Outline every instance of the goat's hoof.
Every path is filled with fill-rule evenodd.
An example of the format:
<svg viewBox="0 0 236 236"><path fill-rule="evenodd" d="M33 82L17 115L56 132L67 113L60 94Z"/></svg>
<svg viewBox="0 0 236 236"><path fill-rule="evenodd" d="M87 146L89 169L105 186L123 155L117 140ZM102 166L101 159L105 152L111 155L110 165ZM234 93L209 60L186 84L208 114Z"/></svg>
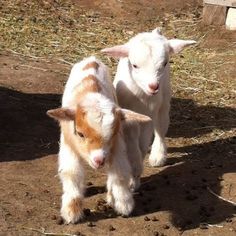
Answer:
<svg viewBox="0 0 236 236"><path fill-rule="evenodd" d="M61 216L64 220L64 223L67 224L75 224L81 221L83 217L83 213L75 214L74 214L71 212L63 212L62 211Z"/></svg>
<svg viewBox="0 0 236 236"><path fill-rule="evenodd" d="M140 183L140 178L132 178L130 182L130 188L131 192L134 192L138 190L141 184Z"/></svg>
<svg viewBox="0 0 236 236"><path fill-rule="evenodd" d="M84 214L82 206L81 200L77 198L78 199L73 199L68 205L62 206L61 211L61 216L64 220L65 224L70 224L70 223L74 224L79 222L83 218Z"/></svg>
<svg viewBox="0 0 236 236"><path fill-rule="evenodd" d="M156 167L161 167L165 165L166 161L166 157L164 156L160 158L161 157L157 158L156 155L154 158L151 154L149 157L149 162L151 166Z"/></svg>
<svg viewBox="0 0 236 236"><path fill-rule="evenodd" d="M134 208L134 202L133 198L131 198L124 201L116 201L114 207L117 212L118 213L122 215L122 216L126 216L126 217L130 215Z"/></svg>

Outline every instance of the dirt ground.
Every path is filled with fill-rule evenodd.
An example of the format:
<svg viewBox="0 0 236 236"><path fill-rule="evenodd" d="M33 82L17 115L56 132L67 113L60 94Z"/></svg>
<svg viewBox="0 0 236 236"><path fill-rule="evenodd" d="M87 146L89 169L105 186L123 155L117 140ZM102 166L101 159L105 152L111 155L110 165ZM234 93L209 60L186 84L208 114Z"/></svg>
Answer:
<svg viewBox="0 0 236 236"><path fill-rule="evenodd" d="M205 26L201 25L202 1L183 0L136 0L120 1L116 0L72 1L13 1L2 0L0 4L0 125L0 236L15 235L57 235L148 235L156 236L195 235L236 236L236 205L220 199L212 193L236 203L236 107L235 103L236 83L236 32L230 32L221 27ZM60 106L61 95L71 67L71 63L95 53L111 67L114 75L116 62L99 54L101 48L124 42L138 32L155 28L161 25L167 37L174 37L194 39L199 42L196 46L171 59L173 96L171 114L171 122L167 138L168 150L168 161L165 167L159 168L151 168L146 161L140 191L134 194L136 206L132 216L126 218L116 215L112 209L106 207L104 202L106 191L105 187L106 175L101 171L95 171L87 166L87 189L85 202L86 216L83 222L75 225L62 225L59 216L61 192L61 185L57 176L57 160L59 129L56 123L46 116L46 110Z"/></svg>

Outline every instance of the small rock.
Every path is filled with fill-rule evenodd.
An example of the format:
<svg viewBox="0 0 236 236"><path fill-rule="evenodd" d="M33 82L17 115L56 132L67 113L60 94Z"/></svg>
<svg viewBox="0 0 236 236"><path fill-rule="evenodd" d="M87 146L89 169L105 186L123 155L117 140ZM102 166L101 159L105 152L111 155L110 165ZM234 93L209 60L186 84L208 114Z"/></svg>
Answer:
<svg viewBox="0 0 236 236"><path fill-rule="evenodd" d="M171 226L165 225L163 225L163 229L169 229L170 227Z"/></svg>
<svg viewBox="0 0 236 236"><path fill-rule="evenodd" d="M92 186L94 184L91 182L87 182L87 186Z"/></svg>
<svg viewBox="0 0 236 236"><path fill-rule="evenodd" d="M61 217L58 217L56 222L59 226L60 225L64 224L64 219L60 216Z"/></svg>
<svg viewBox="0 0 236 236"><path fill-rule="evenodd" d="M73 233L73 235L78 236L82 236L83 234L81 232L77 231Z"/></svg>
<svg viewBox="0 0 236 236"><path fill-rule="evenodd" d="M147 216L145 216L144 219L144 221L150 221L150 218Z"/></svg>
<svg viewBox="0 0 236 236"><path fill-rule="evenodd" d="M52 220L56 220L57 218L57 216L56 215L52 215L51 218Z"/></svg>
<svg viewBox="0 0 236 236"><path fill-rule="evenodd" d="M87 225L89 227L95 227L96 225L92 222L88 222Z"/></svg>
<svg viewBox="0 0 236 236"><path fill-rule="evenodd" d="M157 221L159 220L155 217L157 216L154 216L150 219L153 221Z"/></svg>
<svg viewBox="0 0 236 236"><path fill-rule="evenodd" d="M232 221L232 219L230 218L226 218L226 222L229 223L233 222Z"/></svg>
<svg viewBox="0 0 236 236"><path fill-rule="evenodd" d="M114 231L116 229L111 225L109 225L109 231Z"/></svg>

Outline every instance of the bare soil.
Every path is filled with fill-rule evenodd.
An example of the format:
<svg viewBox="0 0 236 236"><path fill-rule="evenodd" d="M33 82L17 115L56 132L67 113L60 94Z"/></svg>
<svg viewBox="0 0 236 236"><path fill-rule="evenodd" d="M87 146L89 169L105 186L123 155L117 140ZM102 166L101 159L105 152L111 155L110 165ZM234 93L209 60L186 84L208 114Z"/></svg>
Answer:
<svg viewBox="0 0 236 236"><path fill-rule="evenodd" d="M187 236L194 235L236 236L236 206L213 195L211 191L224 198L236 202L236 108L235 104L236 70L236 32L230 32L221 27L206 27L201 24L202 1L186 0L173 0L167 1L157 0L101 1L33 1L32 5L26 1L11 2L4 0L0 5L0 24L1 28L0 51L0 177L0 235L38 235L45 233L80 235L154 235L170 236L181 235ZM106 192L105 186L106 174L101 171L95 171L87 166L87 189L85 203L86 216L83 222L75 225L63 225L59 218L61 191L61 185L57 176L57 160L59 129L56 123L46 116L46 110L60 106L61 95L71 67L65 60L73 62L91 54L96 53L110 65L114 75L116 62L99 54L101 48L124 42L136 32L153 29L160 24L163 28L165 34L170 37L178 37L195 39L199 42L197 46L172 59L172 82L173 94L170 126L167 139L168 147L168 162L163 168L151 168L146 160L140 191L134 194L136 205L135 210L130 218L124 218L118 215L103 202ZM58 31L50 35L46 25L42 26L42 21L54 23L53 19L58 17ZM21 33L31 29L31 20L34 24L33 29L38 31L40 37L27 33L28 42ZM61 42L58 47L44 41L50 37ZM75 34L90 29L92 33L89 37ZM96 27L100 27L111 33L105 37L101 30L96 31ZM23 16L23 26L18 26L16 20ZM35 15L35 6L39 6L39 16ZM82 17L82 22L74 23ZM52 19L48 20L49 14Z"/></svg>

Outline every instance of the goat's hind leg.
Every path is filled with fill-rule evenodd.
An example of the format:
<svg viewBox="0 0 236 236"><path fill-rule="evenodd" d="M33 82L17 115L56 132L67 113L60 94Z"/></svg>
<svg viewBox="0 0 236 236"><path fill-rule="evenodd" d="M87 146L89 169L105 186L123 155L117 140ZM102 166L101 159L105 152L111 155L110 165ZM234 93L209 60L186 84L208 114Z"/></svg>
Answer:
<svg viewBox="0 0 236 236"><path fill-rule="evenodd" d="M109 166L108 175L108 199L112 204L115 210L120 214L126 216L130 215L134 207L134 201L131 190L130 191L129 183L131 175L131 168L125 152L122 151L124 147L124 142L123 145L117 145L117 149ZM118 142L122 142L120 139Z"/></svg>

